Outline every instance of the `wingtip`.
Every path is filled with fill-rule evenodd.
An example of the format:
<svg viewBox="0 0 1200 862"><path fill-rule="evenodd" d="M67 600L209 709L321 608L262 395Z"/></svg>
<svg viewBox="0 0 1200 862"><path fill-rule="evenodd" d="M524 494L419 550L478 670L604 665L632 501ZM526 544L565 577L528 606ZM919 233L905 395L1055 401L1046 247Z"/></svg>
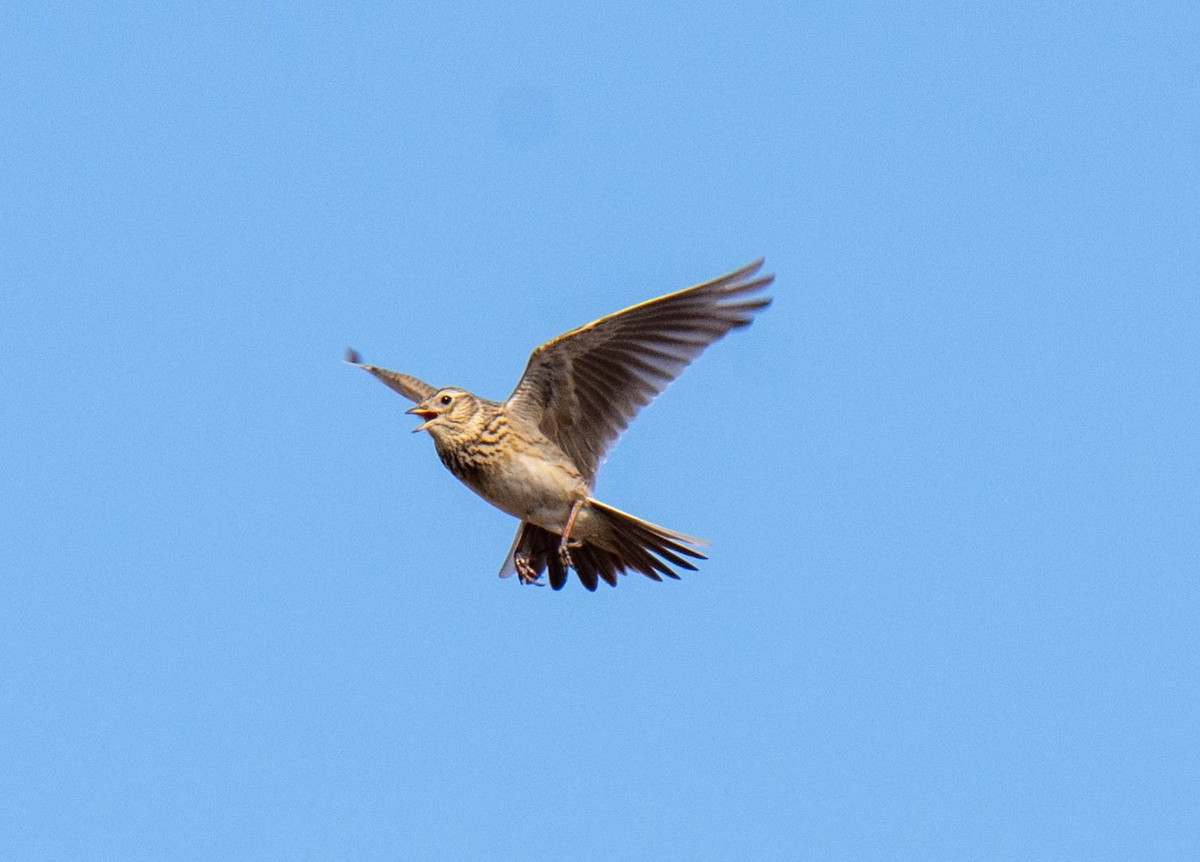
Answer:
<svg viewBox="0 0 1200 862"><path fill-rule="evenodd" d="M763 278L769 280L775 278L773 273L762 275L758 274L765 264L766 256L761 256L754 260L737 271L742 279L748 279L752 277Z"/></svg>
<svg viewBox="0 0 1200 862"><path fill-rule="evenodd" d="M759 273L765 262L765 256L738 269L691 289L705 289L723 294L728 296L746 294L761 290L772 284L775 278L775 273Z"/></svg>
<svg viewBox="0 0 1200 862"><path fill-rule="evenodd" d="M345 353L343 360L345 363L360 367L362 366L361 359L361 355L353 348L348 347Z"/></svg>

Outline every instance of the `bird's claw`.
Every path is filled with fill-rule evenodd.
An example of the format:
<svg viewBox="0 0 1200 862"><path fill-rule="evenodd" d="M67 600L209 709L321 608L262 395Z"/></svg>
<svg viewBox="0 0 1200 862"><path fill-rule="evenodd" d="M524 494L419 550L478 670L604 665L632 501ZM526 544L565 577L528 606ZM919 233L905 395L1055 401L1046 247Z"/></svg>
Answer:
<svg viewBox="0 0 1200 862"><path fill-rule="evenodd" d="M582 547L583 543L575 540L565 540L560 543L558 551L560 561L564 570L574 568L573 560L570 551L571 548L575 548Z"/></svg>
<svg viewBox="0 0 1200 862"><path fill-rule="evenodd" d="M518 578L521 584L525 585L544 586L540 581L540 575L529 563L527 558L521 555L514 556L514 563L517 570Z"/></svg>

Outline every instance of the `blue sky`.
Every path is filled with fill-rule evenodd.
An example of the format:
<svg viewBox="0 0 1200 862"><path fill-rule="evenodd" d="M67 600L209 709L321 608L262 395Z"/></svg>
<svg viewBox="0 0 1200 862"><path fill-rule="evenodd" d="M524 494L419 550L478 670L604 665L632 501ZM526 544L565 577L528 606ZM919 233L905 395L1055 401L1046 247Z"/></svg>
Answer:
<svg viewBox="0 0 1200 862"><path fill-rule="evenodd" d="M1058 4L405 4L8 7L0 16L0 317L3 479L0 500L0 855L7 859L834 859L1187 858L1200 853L1197 384L1200 362L1200 11L1190 4ZM633 425L601 472L598 494L610 504L714 542L710 562L678 584L628 577L614 590L530 590L494 577L516 526L446 474L400 398L339 360L349 344L374 363L503 398L535 345L598 316L730 270L763 254L777 278L769 311L710 350Z"/></svg>

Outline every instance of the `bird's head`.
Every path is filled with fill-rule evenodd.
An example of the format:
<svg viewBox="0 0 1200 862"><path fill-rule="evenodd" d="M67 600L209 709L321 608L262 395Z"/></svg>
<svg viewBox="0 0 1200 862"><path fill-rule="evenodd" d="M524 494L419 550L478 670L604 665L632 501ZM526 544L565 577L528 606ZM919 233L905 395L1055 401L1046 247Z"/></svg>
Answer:
<svg viewBox="0 0 1200 862"><path fill-rule="evenodd" d="M479 410L479 401L472 393L453 387L446 387L439 390L406 412L420 417L425 421L414 429L414 433L426 429L437 439L453 438L466 431L471 425Z"/></svg>

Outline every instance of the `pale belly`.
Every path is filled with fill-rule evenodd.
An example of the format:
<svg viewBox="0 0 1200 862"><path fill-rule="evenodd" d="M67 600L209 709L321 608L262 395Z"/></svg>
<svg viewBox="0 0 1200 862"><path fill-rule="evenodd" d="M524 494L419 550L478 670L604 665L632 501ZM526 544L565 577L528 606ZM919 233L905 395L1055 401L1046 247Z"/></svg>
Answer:
<svg viewBox="0 0 1200 862"><path fill-rule="evenodd" d="M589 489L576 472L545 458L530 454L514 455L480 472L466 483L487 501L508 514L555 532L563 532L573 503L586 499Z"/></svg>

